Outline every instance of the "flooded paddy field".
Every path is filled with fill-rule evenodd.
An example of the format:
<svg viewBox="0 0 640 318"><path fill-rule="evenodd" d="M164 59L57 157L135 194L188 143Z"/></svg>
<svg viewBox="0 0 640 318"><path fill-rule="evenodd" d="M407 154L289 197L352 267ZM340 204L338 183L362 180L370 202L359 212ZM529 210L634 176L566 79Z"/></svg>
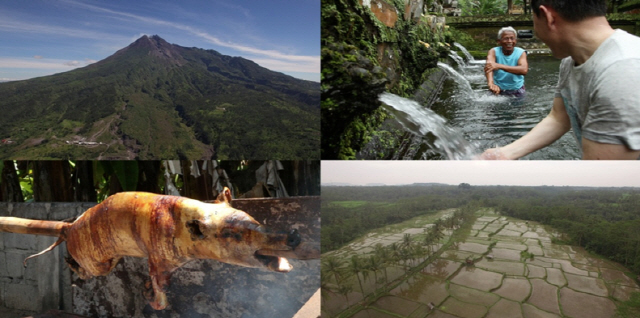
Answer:
<svg viewBox="0 0 640 318"><path fill-rule="evenodd" d="M628 275L629 271L619 264L591 255L582 248L552 243L553 231L535 223L504 217L487 210L480 210L472 223L453 236L450 231L440 239L430 258L424 257L412 261L386 266L386 279L383 269L372 270L366 275L360 275L361 288L354 274L340 283L350 281L353 286L346 295L330 291L323 296L323 317L464 317L581 317L614 317L619 302L628 300L632 292L640 292L638 284ZM409 233L417 240L422 228L428 228L438 218L445 217L452 212L448 210L428 217L420 217L376 231L331 254L346 260L354 253L366 255L374 250L376 244L391 244L402 241L404 234ZM362 290L370 296L363 300Z"/></svg>

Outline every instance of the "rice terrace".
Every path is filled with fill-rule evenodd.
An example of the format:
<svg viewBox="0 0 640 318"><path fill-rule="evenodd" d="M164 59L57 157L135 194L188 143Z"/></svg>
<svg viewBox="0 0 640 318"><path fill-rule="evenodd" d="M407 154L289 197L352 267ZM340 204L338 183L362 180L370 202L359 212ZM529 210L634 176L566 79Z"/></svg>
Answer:
<svg viewBox="0 0 640 318"><path fill-rule="evenodd" d="M638 255L638 223L632 215L636 213L633 208L640 200L640 192L626 188L535 187L473 186L464 183L458 186L416 184L404 186L353 187L323 187L322 226L322 315L328 317L587 317L636 317L632 304L640 291L636 278L640 265L634 261ZM606 211L616 210L616 217Z"/></svg>

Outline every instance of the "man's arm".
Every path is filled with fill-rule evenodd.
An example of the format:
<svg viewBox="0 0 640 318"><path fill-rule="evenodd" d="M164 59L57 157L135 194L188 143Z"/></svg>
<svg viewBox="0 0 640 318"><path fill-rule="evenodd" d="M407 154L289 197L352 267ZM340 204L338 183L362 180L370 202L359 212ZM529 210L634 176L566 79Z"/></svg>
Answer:
<svg viewBox="0 0 640 318"><path fill-rule="evenodd" d="M527 75L528 71L528 67L527 54L525 50L520 57L516 66L510 66L502 64L495 63L495 52L493 56L493 61L489 62L489 55L487 58L487 63L485 66L485 73L487 74L494 71L499 69L516 75Z"/></svg>
<svg viewBox="0 0 640 318"><path fill-rule="evenodd" d="M485 75L487 79L487 82L489 90L495 94L500 94L500 87L494 84L493 75L493 70L489 71L488 72L486 67L485 65ZM496 64L495 50L493 48L488 51L486 65L490 65Z"/></svg>
<svg viewBox="0 0 640 318"><path fill-rule="evenodd" d="M537 150L549 145L558 139L568 131L571 127L569 117L564 106L563 98L559 97L555 97L553 102L553 106L550 113L529 132L524 136L510 144L500 148L487 149L478 159L493 160L506 160L517 159Z"/></svg>
<svg viewBox="0 0 640 318"><path fill-rule="evenodd" d="M583 160L637 160L640 156L640 151L635 151L630 149L626 146L621 144L609 144L592 141L583 137L582 140Z"/></svg>

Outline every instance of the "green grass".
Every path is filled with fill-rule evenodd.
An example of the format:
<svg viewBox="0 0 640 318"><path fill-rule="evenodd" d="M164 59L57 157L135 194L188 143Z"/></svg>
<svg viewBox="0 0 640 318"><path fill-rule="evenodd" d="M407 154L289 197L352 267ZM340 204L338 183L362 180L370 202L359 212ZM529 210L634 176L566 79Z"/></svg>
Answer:
<svg viewBox="0 0 640 318"><path fill-rule="evenodd" d="M330 203L343 207L348 208L352 208L360 206L365 204L369 202L367 201L334 201Z"/></svg>

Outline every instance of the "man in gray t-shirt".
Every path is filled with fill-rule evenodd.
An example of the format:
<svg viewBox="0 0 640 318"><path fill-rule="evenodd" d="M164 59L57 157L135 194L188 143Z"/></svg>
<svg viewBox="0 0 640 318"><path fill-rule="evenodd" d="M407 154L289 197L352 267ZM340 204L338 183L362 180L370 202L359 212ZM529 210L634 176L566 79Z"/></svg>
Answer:
<svg viewBox="0 0 640 318"><path fill-rule="evenodd" d="M640 39L621 30L613 30L607 22L605 0L586 0L582 1L560 0L532 0L533 21L536 35L550 47L555 57L563 58L560 68L560 76L551 112L526 135L506 146L486 150L481 156L482 159L516 159L551 144L572 128L577 141L582 150L582 159L637 159L640 155Z"/></svg>

